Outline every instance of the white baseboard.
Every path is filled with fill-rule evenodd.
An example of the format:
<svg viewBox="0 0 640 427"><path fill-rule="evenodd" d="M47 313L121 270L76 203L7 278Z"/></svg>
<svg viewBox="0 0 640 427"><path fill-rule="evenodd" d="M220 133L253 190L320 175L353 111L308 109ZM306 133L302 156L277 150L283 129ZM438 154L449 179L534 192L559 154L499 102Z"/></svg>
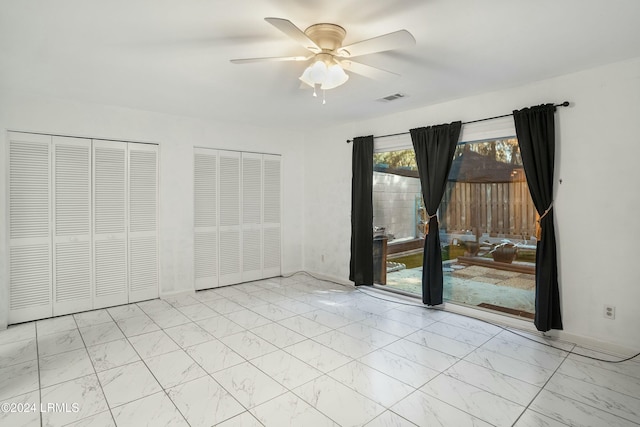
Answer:
<svg viewBox="0 0 640 427"><path fill-rule="evenodd" d="M328 281L353 288L355 288L354 284L350 281L343 278L338 277L310 271L303 271L300 273L306 273L321 280L325 280ZM288 274L283 273L283 276L287 276ZM295 273L289 273L294 275Z"/></svg>
<svg viewBox="0 0 640 427"><path fill-rule="evenodd" d="M161 292L159 296L160 299L165 299L171 297L186 295L194 295L196 290L192 289L183 290L185 289L182 290L178 290L165 292Z"/></svg>
<svg viewBox="0 0 640 427"><path fill-rule="evenodd" d="M563 331L552 331L557 335L558 339L576 344L582 347L593 350L612 355L612 356L624 358L630 357L636 354L640 353L640 348L634 348L600 340L590 337L570 333ZM636 359L640 362L640 357Z"/></svg>

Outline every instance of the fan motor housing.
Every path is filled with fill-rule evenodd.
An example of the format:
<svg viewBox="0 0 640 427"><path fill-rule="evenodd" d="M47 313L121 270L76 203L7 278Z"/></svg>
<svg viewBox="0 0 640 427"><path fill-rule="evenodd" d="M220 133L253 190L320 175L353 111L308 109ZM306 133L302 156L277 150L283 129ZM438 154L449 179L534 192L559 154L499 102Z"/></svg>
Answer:
<svg viewBox="0 0 640 427"><path fill-rule="evenodd" d="M342 43L346 35L346 30L342 27L338 25L329 23L319 23L321 24L316 24L309 27L304 31L305 35L315 42L324 52L333 52L342 46Z"/></svg>

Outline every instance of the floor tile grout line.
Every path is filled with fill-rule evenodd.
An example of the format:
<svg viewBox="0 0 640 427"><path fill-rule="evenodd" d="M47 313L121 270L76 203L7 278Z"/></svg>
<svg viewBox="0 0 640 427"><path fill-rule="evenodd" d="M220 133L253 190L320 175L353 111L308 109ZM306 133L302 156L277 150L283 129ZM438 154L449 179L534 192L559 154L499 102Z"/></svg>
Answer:
<svg viewBox="0 0 640 427"><path fill-rule="evenodd" d="M124 333L116 321L116 324L123 334L128 343L131 347L136 353L140 360L148 371L153 377L154 379L160 387L162 391L172 404L176 410L182 417L185 422L190 426L190 424L183 413L180 410L170 397L165 389L157 378L153 372L149 367L144 359L129 339ZM147 395L149 396L144 396L138 399L133 400L133 401L138 400L151 396L152 395ZM166 335L171 339L169 335L164 332L164 328L163 328L158 325L165 334ZM117 406L122 406L131 403L132 401L131 401ZM138 303L131 303L134 304L144 312L145 311L136 304ZM111 411L111 407L107 400L107 403ZM132 362L130 363L135 363L139 361L134 361L136 362ZM110 313L108 314L113 318ZM106 399L106 394L105 396L105 401ZM114 424L115 422L115 417L114 419ZM154 393L154 394L158 394L159 392L158 393ZM189 357L191 356L187 354ZM180 347L179 344L178 347ZM112 415L113 417L113 412Z"/></svg>
<svg viewBox="0 0 640 427"><path fill-rule="evenodd" d="M315 407L308 402L300 396L295 393L292 389L279 382L268 374L252 363L251 361L263 356L274 353L274 352L279 350L283 351L292 357L305 364L321 372L321 375L295 387L296 388L302 387L304 385L314 381L325 376L333 379L327 374L334 370L345 366L355 360L357 360L347 355L344 355L352 359L344 364L339 366L328 372L321 371L309 364L305 361L288 352L285 351L284 348L290 347L296 344L293 344L279 349L251 359L244 359L249 363L272 380L285 388L287 392L278 395L266 401L254 406L252 409L256 407L264 404L279 397L288 392L292 393L295 396L303 401L308 404L321 414L323 415L337 424L339 424L326 414ZM312 341L331 349L331 348L323 344L313 340L313 337L309 337L305 336L305 340L300 342L308 341ZM352 390L351 388L339 381L334 379L337 382ZM371 400L369 397L365 396L360 393L357 393L367 399ZM328 333L332 331L336 331L338 329L331 329L325 333ZM356 321L353 321L347 324L356 323ZM277 322L271 322L273 323L280 324ZM283 325L279 325L282 326L286 328L287 327ZM299 332L291 330L295 332L299 334ZM250 412L250 408L246 410ZM337 352L343 355L343 353ZM386 406L384 410L387 410ZM306 318L309 320L314 320Z"/></svg>
<svg viewBox="0 0 640 427"><path fill-rule="evenodd" d="M39 348L38 337L37 322L34 322L33 325L35 332L36 355L36 359L38 378L38 384L39 404L42 405L42 385L40 371L40 365ZM43 415L42 411L39 411L40 426L43 426ZM75 323L75 318L74 321Z"/></svg>
<svg viewBox="0 0 640 427"><path fill-rule="evenodd" d="M234 365L225 368L220 370L213 373L210 373L196 361L191 356L185 349L181 347L186 354L202 369L214 381L227 393L241 406L254 418L257 418L250 412L250 408L248 408L241 402L236 399L234 395L221 384L213 377L214 373L220 372L234 367L239 365L243 363L249 363L257 369L266 375L271 379L277 383L282 386L288 391L290 391L287 387L278 382L273 378L269 375L258 368L258 367L251 363L251 359L252 360L256 358L248 359L238 353L234 350L229 347L223 342L221 340L222 337L218 338L212 335L211 335L214 339L229 348L241 357L244 361ZM250 332L250 330L238 325L245 330L237 333ZM274 399L286 393L286 392L267 400L269 401ZM261 356L273 353L274 352L280 350L280 348L278 348L272 352L269 352ZM254 407L259 406L268 401L266 401L254 406ZM194 379L183 383L182 384L197 380L198 379ZM229 419L219 422L221 423L226 421ZM234 323L236 323L228 319L226 319ZM242 414L238 414L233 417L240 415ZM221 314L222 317L226 315ZM229 336L236 334L226 335ZM258 419L258 422L262 423ZM228 418L230 419L234 417Z"/></svg>
<svg viewBox="0 0 640 427"><path fill-rule="evenodd" d="M555 371L557 367L553 369L547 368L524 360L518 359L502 353L497 352L491 349L485 348L483 347L485 343L482 345L477 347L473 352L469 353L466 357L477 350L481 349L500 356L522 363L541 369L548 371ZM562 361L558 364L558 368L564 361L564 360L568 355L562 357ZM473 362L469 362L472 363L479 365ZM506 375L509 376L511 375Z"/></svg>
<svg viewBox="0 0 640 427"><path fill-rule="evenodd" d="M557 392L552 391L548 391L549 393L556 394L566 399L588 407L604 413L613 417L632 423L632 424L640 426L640 423L637 422L625 417L615 414L611 412L580 401ZM567 425L560 421L536 410L527 408L531 411L536 413L553 419L564 425Z"/></svg>
<svg viewBox="0 0 640 427"><path fill-rule="evenodd" d="M88 350L84 337L80 331L80 329L77 320L74 315L73 318L78 328L79 334L83 343L85 352L86 352L88 358L99 386L103 396L106 404L109 409L109 412L113 421L117 426L115 418L105 394L104 389L101 382L96 369L90 356ZM113 318L107 310L104 311L111 317L112 321ZM87 417L81 419L89 418L91 416L98 415L94 414Z"/></svg>
<svg viewBox="0 0 640 427"><path fill-rule="evenodd" d="M488 336L487 340L482 343L478 345L473 345L475 348L463 357L459 357L451 355L453 357L457 359L456 362L455 362L444 370L443 371L439 371L437 375L432 378L424 384L421 387L417 388L414 387L414 392L418 391L422 393L419 389L423 387L430 382L434 380L441 375L448 375L444 372L457 364L472 352L486 343L497 335L497 333L493 335L485 334L483 335L488 335ZM518 402L513 402L498 395L489 391L481 389L482 390L497 397L513 403L520 406L524 406L517 403ZM399 338L395 341L384 346L376 349L375 351L381 349L383 349L389 345L390 345L402 339L406 339L406 335L404 338ZM452 406L461 411L466 413L475 418L479 418L467 412L448 403L443 401L443 402L448 404L448 405ZM441 321L437 320L432 323L426 326L419 329L418 331L422 330L426 330L427 327L435 323L437 323ZM332 378L329 374L345 365L343 365L330 371L324 374ZM337 380L335 381L337 381L349 388L353 390L351 387ZM427 346L423 346L425 347L435 351L439 351L440 350L433 349ZM409 360L399 355L395 355L403 359L408 360ZM460 328L466 330L470 332L475 332L469 330L465 328ZM385 407L386 410L391 410L390 407ZM453 338L449 337L443 336L446 338L452 339ZM461 341L458 342L462 342L466 344L471 344ZM368 397L363 395L364 397L369 399L372 400ZM360 359L359 358L357 359L352 359L358 361ZM458 327L460 326L454 325L450 325L453 326ZM449 355L448 354L444 352L441 353ZM469 384L470 385L476 387L475 385ZM408 385L412 388L414 386ZM319 343L319 344L324 345L323 343ZM369 354L373 352L373 351L368 353L367 354ZM418 343L417 343L415 344L422 345ZM365 355L361 357L363 357L367 355L365 354ZM358 394L362 395L363 394L359 393ZM309 339L313 339L313 337ZM424 393L426 394L428 395L428 393ZM435 398L439 400L441 399ZM357 390L354 390L355 391L357 392ZM352 322L355 323L357 322ZM338 329L333 329L336 330ZM345 353L340 353L343 354ZM374 369L376 368L371 368ZM383 406L385 405L380 405Z"/></svg>
<svg viewBox="0 0 640 427"><path fill-rule="evenodd" d="M515 404L522 407L525 407L525 405L498 394L490 390L481 387L459 378L454 377L447 373L448 370L463 361L473 364L472 362L468 362L462 358L445 370L440 373L455 380L459 381L468 385L479 389L485 392L493 395L499 398L504 400ZM506 376L513 379L521 381L526 383L526 382L517 378L512 377L501 373L492 369L487 368L479 365L475 365L488 370L489 370L498 374ZM535 396L540 392L542 388L529 383L528 384L533 386L539 389ZM536 397L534 396L532 400Z"/></svg>
<svg viewBox="0 0 640 427"><path fill-rule="evenodd" d="M491 335L481 332L474 331L469 329L454 325L438 320L433 323L420 329L433 334L456 341L466 344L472 345L478 347L485 344L496 336L498 334ZM480 344L476 345L447 335L442 334L437 331L426 329L431 326L437 323L442 323L446 325L461 329L468 332L468 333L484 335L489 336L486 340Z"/></svg>
<svg viewBox="0 0 640 427"><path fill-rule="evenodd" d="M332 369L326 372L320 371L318 368L314 367L307 362L297 357L293 354L286 352L283 347L280 351L283 351L292 357L305 364L321 372L321 375L295 387L298 388L311 382L315 381L324 376L326 376L336 381L365 398L372 401L377 404L384 407L386 411L388 408L365 395L352 388L340 381L334 378L329 375L330 373L347 365L353 362L359 360L343 353L338 352L338 353L347 357L351 360ZM322 412L316 408L300 396L296 394L293 390L284 385L280 383L272 377L267 373L263 371L264 373L275 381L282 385L299 398L314 407L317 411L331 419L328 415ZM315 341L311 338L307 337L306 341L313 341L318 344L333 350L333 349L321 343ZM284 348L290 347L295 344L290 345ZM383 374L388 376L388 375L381 372ZM402 381L395 379L400 382ZM252 362L249 360L250 364ZM255 358L250 360L257 359ZM379 349L373 350L375 351Z"/></svg>
<svg viewBox="0 0 640 427"><path fill-rule="evenodd" d="M541 388L541 386L532 383L523 379L497 371L496 370L468 360L466 358L477 350L477 349L468 354L463 358L461 360L479 367L487 369L493 371L510 378L521 381L529 385L539 388ZM511 358L508 356L502 355L498 353L492 352L501 356L509 358L518 362L529 364L527 363L520 360ZM528 364L535 367L547 370L549 369L539 367L539 366ZM485 351L490 351L489 349Z"/></svg>
<svg viewBox="0 0 640 427"><path fill-rule="evenodd" d="M457 410L466 414L475 419L479 420L488 424L495 427L495 424L469 412L466 410L459 408L451 403L446 401L439 397L434 396L419 389L415 391L436 400L437 400ZM433 381L434 379L443 374L442 372L431 380L429 382ZM514 425L517 419L516 420L512 425Z"/></svg>
<svg viewBox="0 0 640 427"><path fill-rule="evenodd" d="M518 418L514 421L514 425L519 421L523 414L527 412L532 404L542 392L548 384L553 378L562 365L567 359L570 353L567 352L562 361L556 368L553 372L545 382L545 383L536 394L529 402ZM554 418L552 418L556 421L562 422ZM538 412L533 410L531 411Z"/></svg>
<svg viewBox="0 0 640 427"><path fill-rule="evenodd" d="M441 371L435 376L428 381L416 390L417 392L422 393L434 399L436 399L472 417L483 421L491 425L496 425L491 422L487 420L482 418L454 405L428 393L420 390L422 388L439 377L443 375L456 380L458 379L446 374L446 371L459 363L464 359L460 358L457 361L447 368ZM459 381L483 391L506 401L511 402L511 401L503 397L474 385L461 380L457 380ZM519 404L515 403L519 406L525 406Z"/></svg>
<svg viewBox="0 0 640 427"><path fill-rule="evenodd" d="M625 395L625 396L640 400L640 394L636 395L629 394L626 392L615 390L609 387L599 384L595 382L586 381L583 379L566 373L558 372L558 374L563 375L582 382L589 385L597 386L602 387L610 391ZM599 368L601 369L606 370L611 373L621 375L626 377L630 377L629 376L616 371L608 370L604 368ZM640 386L640 378L636 377L632 377ZM566 360L575 362L575 359L567 358ZM600 367L592 365L590 366L598 368ZM564 360L562 364L564 364Z"/></svg>
<svg viewBox="0 0 640 427"><path fill-rule="evenodd" d="M210 373L191 356L186 350L186 349L181 346L170 336L163 330L166 329L161 327L161 329L173 342L185 353L192 359L194 363L200 367L206 374L205 376L201 377L181 383L172 387L175 387L195 381L205 377L206 376L210 377L217 384L235 401L242 407L245 409L245 412L250 412L250 410L246 407L239 401L235 398L235 396L231 393L221 384L213 377L213 373ZM228 369L232 367L237 366L242 363L250 363L250 361L239 354L232 349L231 350L235 353L239 355L245 361L232 366L222 369L223 370ZM214 339L215 340L226 346L220 339L210 334ZM173 401L172 402L176 407L186 421L186 417L182 413L177 407ZM244 329L244 331L248 331L248 330L240 325L237 325ZM191 323L193 323L199 326L195 321L191 321ZM230 419L236 416L240 415L241 414L237 414L232 417L228 418ZM220 423L224 422L228 420L229 419L225 419L225 420L220 421ZM153 376L153 372L148 368L149 370L152 374ZM163 387L163 391L168 392ZM236 323L228 319L226 319L234 323ZM166 396L171 400L170 396ZM221 316L225 316L222 313ZM142 357L140 355L141 359L142 361ZM269 375L269 378L274 379L270 377ZM253 363L252 366L254 366ZM234 285L229 285L232 286ZM223 338L225 337L220 337ZM219 372L221 371L216 371ZM154 377L155 379L155 374Z"/></svg>
<svg viewBox="0 0 640 427"><path fill-rule="evenodd" d="M551 393L557 394L565 398L578 403L608 414L615 417L640 425L639 423L630 419L625 416L618 415L608 410L600 408L588 403L575 399L560 392L546 390ZM606 388L607 390L627 396L632 398L636 400L640 400L640 398L636 396L631 396L616 390L613 390L595 383L590 383L574 377L558 372L563 364L569 359L570 352L567 356L554 372L545 385L546 388L547 383L551 381L551 379L557 375L563 375L586 384L589 385ZM538 411L532 410L533 411L539 413Z"/></svg>
<svg viewBox="0 0 640 427"><path fill-rule="evenodd" d="M384 412L382 413L372 420L373 421L378 418L382 416L385 412L389 412L402 419L406 421L410 424L414 426L419 427L419 426L400 414L399 414L391 409L391 407Z"/></svg>
<svg viewBox="0 0 640 427"><path fill-rule="evenodd" d="M333 372L346 366L351 363L356 362L361 364L368 368L380 373L398 382L411 388L412 390L407 396L418 390L419 389L398 379L365 364L359 361L359 359L353 359L353 360L330 371L325 374L326 375L350 389L354 391L364 397L376 403L381 406L385 407L386 410L390 410L391 407L399 402L399 400L388 406L382 403L377 401L346 384L330 375ZM405 396L401 400L407 397Z"/></svg>

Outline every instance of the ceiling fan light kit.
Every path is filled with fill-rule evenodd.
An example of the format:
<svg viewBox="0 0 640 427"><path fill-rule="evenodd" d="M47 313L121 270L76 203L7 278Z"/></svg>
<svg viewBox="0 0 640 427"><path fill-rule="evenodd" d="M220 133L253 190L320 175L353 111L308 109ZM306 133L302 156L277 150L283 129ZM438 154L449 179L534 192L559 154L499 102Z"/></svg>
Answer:
<svg viewBox="0 0 640 427"><path fill-rule="evenodd" d="M317 54L314 63L305 69L304 73L298 78L303 82L308 85L315 88L317 84L320 85L320 89L327 90L335 88L345 83L349 78L349 77L338 63L332 63L332 61L321 57L323 56L331 58L330 55L324 54Z"/></svg>
<svg viewBox="0 0 640 427"><path fill-rule="evenodd" d="M349 77L345 69L367 77L376 79L392 76L397 76L397 74L363 64L352 61L341 61L341 59L407 47L416 44L412 34L405 30L401 30L358 42L347 46L341 46L346 35L346 30L339 25L328 23L313 24L303 32L289 20L278 18L265 18L265 20L293 39L315 55L307 56L234 59L230 62L237 64L257 62L290 61L305 61L313 58L313 63L305 69L299 79L306 84L314 88L313 96L317 96L316 89L329 90L337 87L348 81Z"/></svg>

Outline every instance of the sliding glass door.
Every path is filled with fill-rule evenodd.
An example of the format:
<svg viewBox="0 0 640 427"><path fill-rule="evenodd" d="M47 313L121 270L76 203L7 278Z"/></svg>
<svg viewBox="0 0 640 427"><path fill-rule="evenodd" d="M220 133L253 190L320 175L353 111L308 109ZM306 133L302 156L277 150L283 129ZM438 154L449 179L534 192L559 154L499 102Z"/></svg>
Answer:
<svg viewBox="0 0 640 427"><path fill-rule="evenodd" d="M513 137L459 143L456 150L443 199L438 214L444 275L444 298L447 302L464 304L524 317L532 318L534 311L535 277L535 223L537 215L529 193L517 142ZM373 205L374 211L374 262L376 282L388 289L420 296L424 239L423 226L426 219L414 153L412 149L374 153Z"/></svg>

